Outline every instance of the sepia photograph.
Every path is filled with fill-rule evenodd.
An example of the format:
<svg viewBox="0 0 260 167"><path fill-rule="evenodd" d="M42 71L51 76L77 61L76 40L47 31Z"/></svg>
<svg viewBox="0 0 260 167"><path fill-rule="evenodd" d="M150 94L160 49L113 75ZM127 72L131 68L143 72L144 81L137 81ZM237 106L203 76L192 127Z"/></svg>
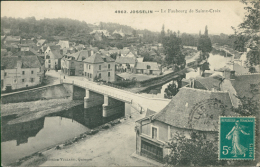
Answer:
<svg viewBox="0 0 260 167"><path fill-rule="evenodd" d="M1 1L1 166L157 166L260 166L260 131L259 127L260 97L260 0L231 0L229 1Z"/></svg>

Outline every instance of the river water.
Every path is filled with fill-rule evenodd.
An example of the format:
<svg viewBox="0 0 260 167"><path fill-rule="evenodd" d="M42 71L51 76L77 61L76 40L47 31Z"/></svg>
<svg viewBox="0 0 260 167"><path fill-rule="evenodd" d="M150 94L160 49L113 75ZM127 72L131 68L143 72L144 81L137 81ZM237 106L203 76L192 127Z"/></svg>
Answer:
<svg viewBox="0 0 260 167"><path fill-rule="evenodd" d="M208 61L210 65L210 70L215 71L213 70L221 68L225 66L226 66L228 62L230 62L232 58L230 57L225 57L220 55L216 55L210 54ZM165 85L154 87L156 88L149 89L145 91L142 93L141 94L148 97L157 98L164 98L164 92L168 85L173 83L173 81L170 81L170 82L163 84ZM183 87L184 85L186 83L183 83Z"/></svg>
<svg viewBox="0 0 260 167"><path fill-rule="evenodd" d="M39 119L27 122L20 123L14 124L8 124L8 122L16 118L15 116L2 117L2 129L1 144L2 160L2 164L8 164L16 161L19 159L32 154L43 149L57 145L65 141L73 138L83 133L92 128L105 123L114 119L124 116L125 112L126 111L122 111L122 113L117 114L105 120L102 117L102 106L99 106L87 109L84 109L83 105L80 105L71 109L48 115Z"/></svg>

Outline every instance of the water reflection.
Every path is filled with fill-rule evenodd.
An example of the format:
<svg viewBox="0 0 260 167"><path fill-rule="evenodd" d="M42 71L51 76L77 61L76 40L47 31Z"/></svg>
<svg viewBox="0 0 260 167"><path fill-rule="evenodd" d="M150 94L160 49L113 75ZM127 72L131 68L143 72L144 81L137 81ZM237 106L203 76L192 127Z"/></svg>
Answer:
<svg viewBox="0 0 260 167"><path fill-rule="evenodd" d="M28 155L46 148L52 146L56 145L74 137L92 128L105 123L114 119L124 116L125 110L123 106L122 112L116 114L107 118L103 118L102 113L102 105L86 109L84 109L83 105L79 105L68 110L63 111L46 116L39 119L21 123L13 124L7 123L10 121L15 119L15 116L2 117L2 133L1 142L2 160L3 164L8 164Z"/></svg>

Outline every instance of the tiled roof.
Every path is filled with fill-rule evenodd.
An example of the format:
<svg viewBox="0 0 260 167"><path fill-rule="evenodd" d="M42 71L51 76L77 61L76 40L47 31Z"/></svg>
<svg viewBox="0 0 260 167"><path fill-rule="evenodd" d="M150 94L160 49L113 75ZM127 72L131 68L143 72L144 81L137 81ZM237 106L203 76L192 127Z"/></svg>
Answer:
<svg viewBox="0 0 260 167"><path fill-rule="evenodd" d="M51 50L49 54L51 58L52 56L54 59L58 59L62 58L62 54L61 56L60 51L56 50L53 50L52 52Z"/></svg>
<svg viewBox="0 0 260 167"><path fill-rule="evenodd" d="M194 79L203 85L205 89L210 90L213 88L219 90L219 84L221 81L212 77L212 76L208 77L197 77Z"/></svg>
<svg viewBox="0 0 260 167"><path fill-rule="evenodd" d="M115 60L108 56L103 55L99 53L97 53L89 57L82 61L85 61L83 62L94 63L92 64L97 63L110 62L114 62Z"/></svg>
<svg viewBox="0 0 260 167"><path fill-rule="evenodd" d="M211 109L212 105L209 107L206 106L209 104L215 105L215 101L219 102L221 99L221 103L225 106L225 111L223 112L223 116L236 116L237 114L231 111L232 104L229 96L228 92L214 92L208 91L189 88L185 88L181 88L177 95L173 97L170 103L163 109L158 113L154 115L152 119L158 121L163 122L169 125L181 128L189 129L193 129L203 131L218 131L218 126L216 126L220 116L222 114L221 110L217 110ZM206 112L200 115L202 118L198 119L192 118L199 116L199 112L203 113L203 108L200 107L201 104L205 104ZM208 103L208 100L213 101L213 103ZM206 119L202 117L207 116ZM214 121L216 124L212 125ZM199 107L196 111L196 107Z"/></svg>
<svg viewBox="0 0 260 167"><path fill-rule="evenodd" d="M158 66L157 62L137 62L136 65L136 67L134 68L139 69L147 69L148 64L150 66L150 70L160 70Z"/></svg>
<svg viewBox="0 0 260 167"><path fill-rule="evenodd" d="M88 56L89 58L88 51L86 50L82 50L75 53L67 55L70 56L75 57L75 60L79 61L83 61L82 60L87 58Z"/></svg>
<svg viewBox="0 0 260 167"><path fill-rule="evenodd" d="M38 57L36 56L21 56L22 66L21 68L39 68L41 65L41 63ZM1 57L1 66L4 66L5 69L13 69L17 67L17 64L18 56L4 56L6 57Z"/></svg>
<svg viewBox="0 0 260 167"><path fill-rule="evenodd" d="M242 66L236 63L234 65L234 69L235 73L240 75L243 74L249 73L249 69Z"/></svg>
<svg viewBox="0 0 260 167"><path fill-rule="evenodd" d="M127 57L120 57L118 55L115 62L119 64L135 64L136 60L135 58Z"/></svg>
<svg viewBox="0 0 260 167"><path fill-rule="evenodd" d="M231 80L231 82L233 86L236 91L238 96L244 97L244 96L248 97L252 97L252 95L250 91L250 85L252 84L256 84L260 83L260 74L250 74L248 75L236 75L234 80ZM256 97L256 98L260 98L260 97L259 93Z"/></svg>

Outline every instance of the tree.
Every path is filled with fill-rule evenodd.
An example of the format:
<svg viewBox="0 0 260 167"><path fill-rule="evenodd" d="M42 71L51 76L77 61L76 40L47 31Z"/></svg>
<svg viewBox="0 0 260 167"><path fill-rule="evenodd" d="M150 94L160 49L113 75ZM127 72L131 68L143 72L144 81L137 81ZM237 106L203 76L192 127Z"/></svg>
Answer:
<svg viewBox="0 0 260 167"><path fill-rule="evenodd" d="M170 99L177 94L179 90L176 84L174 83L170 84L169 84L165 90L164 97Z"/></svg>
<svg viewBox="0 0 260 167"><path fill-rule="evenodd" d="M185 66L186 61L185 60L185 56L182 52L181 50L182 44L181 38L179 38L174 34L169 35L171 36L164 37L163 42L164 51L166 55L166 57L165 59L168 65L177 65L182 68L186 67Z"/></svg>
<svg viewBox="0 0 260 167"><path fill-rule="evenodd" d="M134 29L132 33L135 38L137 35L136 29L135 31Z"/></svg>
<svg viewBox="0 0 260 167"><path fill-rule="evenodd" d="M191 139L189 139L184 136L179 134L180 133L175 133L173 138L167 143L168 147L171 151L171 152L165 159L165 160L168 165L189 166L197 166L218 165L224 165L225 161L218 161L218 146L216 141L208 141L204 139L203 135L200 134L192 131L191 135Z"/></svg>
<svg viewBox="0 0 260 167"><path fill-rule="evenodd" d="M165 29L164 24L163 24L160 36L160 40L162 43L164 36L165 38Z"/></svg>
<svg viewBox="0 0 260 167"><path fill-rule="evenodd" d="M246 12L244 20L241 24L238 25L238 30L236 30L233 26L235 40L234 43L234 48L239 51L240 51L242 47L245 47L249 49L249 51L247 54L247 58L248 64L247 64L249 67L260 64L260 51L259 44L260 36L259 38L260 26L260 1L256 1L258 0L248 2L246 0L242 1L245 5L248 5L244 8Z"/></svg>
<svg viewBox="0 0 260 167"><path fill-rule="evenodd" d="M200 51L201 51L200 58L201 62L203 60L207 60L207 59L209 56L209 52L213 51L212 50L212 46L210 38L208 36L208 29L206 25L205 30L205 31L204 35L201 35L198 41L198 43L197 50Z"/></svg>

